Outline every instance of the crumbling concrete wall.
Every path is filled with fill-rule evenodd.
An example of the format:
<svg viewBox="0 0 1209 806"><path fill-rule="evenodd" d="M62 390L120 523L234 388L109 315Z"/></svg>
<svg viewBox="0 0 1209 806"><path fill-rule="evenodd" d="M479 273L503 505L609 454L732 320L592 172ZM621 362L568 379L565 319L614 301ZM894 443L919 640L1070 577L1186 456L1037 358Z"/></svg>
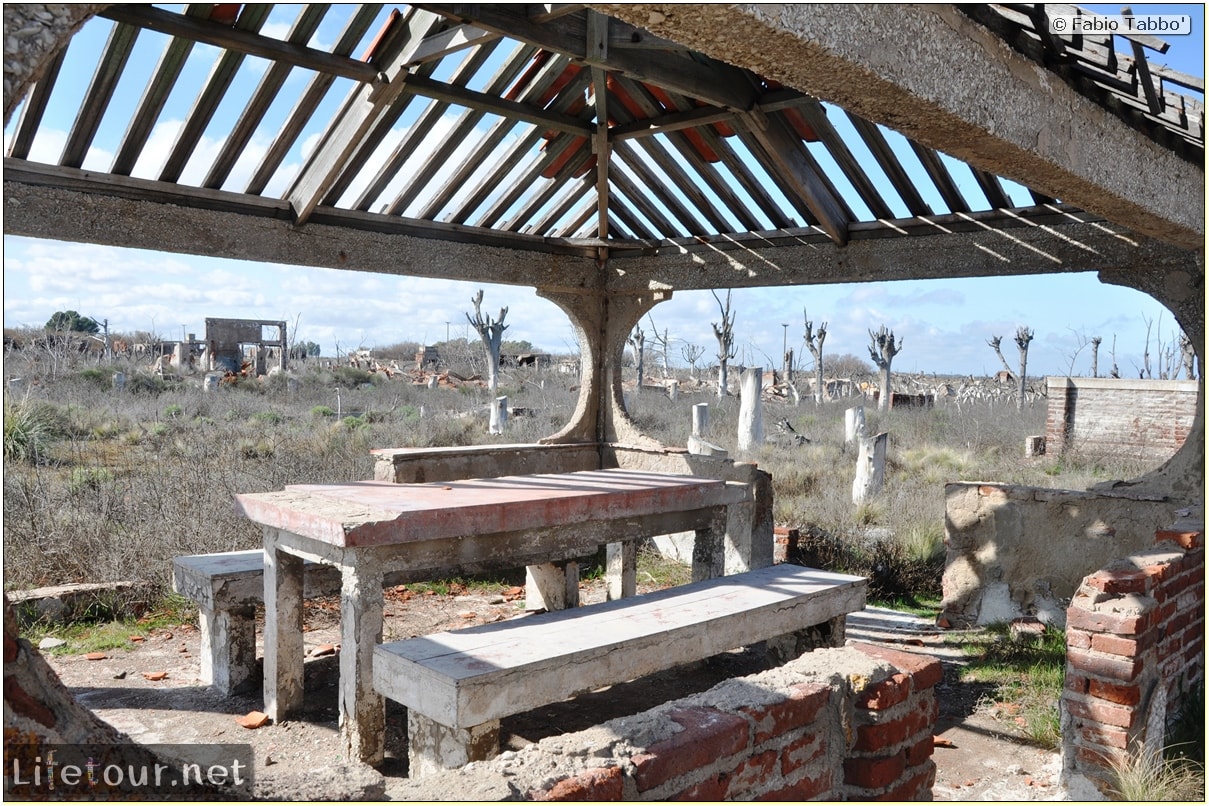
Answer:
<svg viewBox="0 0 1209 806"><path fill-rule="evenodd" d="M288 363L288 347L286 323L282 321L206 318L206 351L208 358L208 369L232 372L239 372L243 361L245 345L255 346L255 375L267 374L266 359L269 350L275 350L279 370L286 371ZM265 328L276 329L275 335L266 337Z"/></svg>
<svg viewBox="0 0 1209 806"><path fill-rule="evenodd" d="M1161 460L1172 456L1187 440L1195 419L1199 382L1193 381L1090 378L1046 377L1047 396L1046 451L1052 454L1071 451L1153 457Z"/></svg>
<svg viewBox="0 0 1209 806"><path fill-rule="evenodd" d="M445 771L391 788L393 800L446 800L451 792L466 800L628 801L811 800L929 800L935 777L932 736L938 708L934 687L942 678L941 664L935 658L855 643L846 647L813 651L776 669L722 683L706 692L677 700L637 715L613 720L585 731L557 736L461 769Z"/></svg>
<svg viewBox="0 0 1209 806"><path fill-rule="evenodd" d="M1171 522L1178 507L1165 496L1127 489L1103 492L1062 490L983 482L958 482L945 486L945 520L946 568L943 578L942 626L965 626L1003 622L1022 616L1032 616L1059 626L1065 623L1066 609L1085 575L1113 560L1149 545L1156 530Z"/></svg>

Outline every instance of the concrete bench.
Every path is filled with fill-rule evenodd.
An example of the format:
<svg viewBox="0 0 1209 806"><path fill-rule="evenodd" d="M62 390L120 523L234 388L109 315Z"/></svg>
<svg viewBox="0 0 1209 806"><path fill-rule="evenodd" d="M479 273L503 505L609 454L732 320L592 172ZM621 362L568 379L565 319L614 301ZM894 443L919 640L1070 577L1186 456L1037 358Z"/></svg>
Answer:
<svg viewBox="0 0 1209 806"><path fill-rule="evenodd" d="M174 558L174 590L197 604L199 609L200 649L200 680L224 694L260 689L261 681L256 665L255 608L264 601L264 553L262 549L178 557ZM341 593L341 576L338 568L326 563L304 562L304 598L308 599ZM396 573L384 576L384 587L390 587L415 581L415 575Z"/></svg>
<svg viewBox="0 0 1209 806"><path fill-rule="evenodd" d="M810 628L830 621L841 629L845 614L864 609L867 582L862 578L783 564L596 605L544 613L473 628L444 632L376 646L373 659L373 686L380 694L408 707L410 777L493 757L498 751L500 718L560 701L578 693L623 682L743 646L768 641L795 652L799 635Z"/></svg>

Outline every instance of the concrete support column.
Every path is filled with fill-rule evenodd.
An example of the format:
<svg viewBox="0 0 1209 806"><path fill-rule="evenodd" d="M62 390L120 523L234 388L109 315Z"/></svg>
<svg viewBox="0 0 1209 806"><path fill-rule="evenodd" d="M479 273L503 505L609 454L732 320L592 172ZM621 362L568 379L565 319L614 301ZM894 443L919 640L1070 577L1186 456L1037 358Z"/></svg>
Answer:
<svg viewBox="0 0 1209 806"><path fill-rule="evenodd" d="M433 774L442 770L459 768L474 761L485 761L498 754L500 729L500 722L496 720L468 728L459 729L443 725L409 708L408 715L409 777L413 779ZM450 792L451 797L457 794Z"/></svg>
<svg viewBox="0 0 1209 806"><path fill-rule="evenodd" d="M606 548L606 561L607 599L611 601L633 596L637 593L636 587L637 571L636 567L638 542L634 541L608 544Z"/></svg>
<svg viewBox="0 0 1209 806"><path fill-rule="evenodd" d="M342 577L341 596L341 632L339 710L339 721L344 757L372 765L380 763L384 758L385 702L373 687L373 650L382 641L383 621L383 574L380 564L370 561L345 566Z"/></svg>
<svg viewBox="0 0 1209 806"><path fill-rule="evenodd" d="M578 607L579 603L578 588L578 564L575 560L563 562L550 562L526 567L526 610L541 610L552 611Z"/></svg>
<svg viewBox="0 0 1209 806"><path fill-rule="evenodd" d="M200 650L200 680L226 696L242 691L256 682L255 608L250 605L235 608L209 611L203 608L199 609Z"/></svg>
<svg viewBox="0 0 1209 806"><path fill-rule="evenodd" d="M764 442L764 433L762 419L762 401L761 397L763 374L763 369L758 367L749 367L744 369L741 375L741 400L739 418L737 443L739 451L743 452L757 449Z"/></svg>
<svg viewBox="0 0 1209 806"><path fill-rule="evenodd" d="M865 420L863 406L857 406L845 410L844 439L844 445L852 444L859 437L864 434L865 428Z"/></svg>
<svg viewBox="0 0 1209 806"><path fill-rule="evenodd" d="M264 634L265 650L264 673L264 699L265 713L276 723L289 716L301 706L303 697L303 559L277 548L277 529L265 528L265 547L264 601L266 612Z"/></svg>
<svg viewBox="0 0 1209 806"><path fill-rule="evenodd" d="M541 441L549 443L582 442L615 442L661 450L663 445L641 433L627 415L622 392L623 356L628 336L641 319L654 305L671 297L671 291L654 291L609 295L596 291L580 292L538 288L538 294L556 304L567 314L576 333L581 353L579 398L571 421L559 432Z"/></svg>
<svg viewBox="0 0 1209 806"><path fill-rule="evenodd" d="M722 507L716 511L709 527L696 530L693 547L692 568L692 581L696 582L723 576L725 561L724 545L728 526L728 508ZM744 507L733 506L729 509L744 509Z"/></svg>

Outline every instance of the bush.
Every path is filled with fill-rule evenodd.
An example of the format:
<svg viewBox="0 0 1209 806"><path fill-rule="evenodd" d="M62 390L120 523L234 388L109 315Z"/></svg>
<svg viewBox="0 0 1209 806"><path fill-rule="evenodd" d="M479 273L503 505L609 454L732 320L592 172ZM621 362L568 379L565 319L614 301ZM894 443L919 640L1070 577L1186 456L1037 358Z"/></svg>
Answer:
<svg viewBox="0 0 1209 806"><path fill-rule="evenodd" d="M12 404L6 402L4 408L4 459L34 463L45 461L51 444L64 430L62 418L53 406L38 402L24 402Z"/></svg>

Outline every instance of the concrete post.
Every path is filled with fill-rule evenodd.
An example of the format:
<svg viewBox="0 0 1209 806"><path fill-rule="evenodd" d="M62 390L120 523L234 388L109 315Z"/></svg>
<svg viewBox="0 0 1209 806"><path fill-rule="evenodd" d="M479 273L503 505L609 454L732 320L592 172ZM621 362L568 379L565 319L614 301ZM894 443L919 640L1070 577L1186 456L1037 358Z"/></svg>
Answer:
<svg viewBox="0 0 1209 806"><path fill-rule="evenodd" d="M213 687L224 695L240 692L251 682L256 669L255 608L251 606L237 608L213 610L199 607L200 657L200 678L202 682Z"/></svg>
<svg viewBox="0 0 1209 806"><path fill-rule="evenodd" d="M427 389L434 390L438 388L439 376L435 374L430 375L427 382Z"/></svg>
<svg viewBox="0 0 1209 806"><path fill-rule="evenodd" d="M844 441L845 446L852 444L856 439L864 434L865 428L865 420L863 406L856 406L845 411Z"/></svg>
<svg viewBox="0 0 1209 806"><path fill-rule="evenodd" d="M263 670L264 678L264 712L275 722L279 722L301 707L303 699L303 559L277 548L277 531L265 527L265 551L264 598L265 612L264 639L266 650Z"/></svg>
<svg viewBox="0 0 1209 806"><path fill-rule="evenodd" d="M888 440L888 434L884 432L872 437L859 436L859 453L856 466L856 472L852 488L854 504L860 504L881 490L883 485L886 451Z"/></svg>
<svg viewBox="0 0 1209 806"><path fill-rule="evenodd" d="M460 768L474 761L485 761L497 756L499 749L500 722L496 720L468 728L460 729L443 725L413 710L408 708L409 778L414 779L433 774L443 770Z"/></svg>
<svg viewBox="0 0 1209 806"><path fill-rule="evenodd" d="M611 601L636 595L637 591L636 586L637 572L636 568L638 543L633 540L619 543L611 543L606 546L606 561L607 599Z"/></svg>
<svg viewBox="0 0 1209 806"><path fill-rule="evenodd" d="M119 372L115 372L112 378L112 386L115 391L120 392L124 391L126 387L126 374Z"/></svg>
<svg viewBox="0 0 1209 806"><path fill-rule="evenodd" d="M678 399L679 393L679 381L672 380L667 387L668 395L671 401L675 403Z"/></svg>
<svg viewBox="0 0 1209 806"><path fill-rule="evenodd" d="M207 373L204 378L203 387L204 391L209 392L217 390L220 384L220 376L215 373Z"/></svg>
<svg viewBox="0 0 1209 806"><path fill-rule="evenodd" d="M508 398L505 396L499 396L493 402L490 412L489 434L502 434L507 424L507 410Z"/></svg>
<svg viewBox="0 0 1209 806"><path fill-rule="evenodd" d="M763 376L763 369L758 367L753 368L749 367L744 369L741 375L741 400L738 429L738 450L749 451L761 445L764 440L762 417L761 387Z"/></svg>
<svg viewBox="0 0 1209 806"><path fill-rule="evenodd" d="M344 758L372 765L380 763L384 759L385 700L373 687L373 650L382 640L383 618L383 573L380 565L372 561L343 568L341 598L341 637L339 693L339 721Z"/></svg>
<svg viewBox="0 0 1209 806"><path fill-rule="evenodd" d="M9 394L13 396L21 396L25 394L27 386L24 378L10 378L7 383Z"/></svg>
<svg viewBox="0 0 1209 806"><path fill-rule="evenodd" d="M578 565L576 561L552 562L526 566L526 590L525 609L529 611L542 610L551 611L578 607Z"/></svg>
<svg viewBox="0 0 1209 806"><path fill-rule="evenodd" d="M698 437L702 437L708 428L709 418L709 410L708 403L700 403L694 405L692 411L692 435Z"/></svg>

